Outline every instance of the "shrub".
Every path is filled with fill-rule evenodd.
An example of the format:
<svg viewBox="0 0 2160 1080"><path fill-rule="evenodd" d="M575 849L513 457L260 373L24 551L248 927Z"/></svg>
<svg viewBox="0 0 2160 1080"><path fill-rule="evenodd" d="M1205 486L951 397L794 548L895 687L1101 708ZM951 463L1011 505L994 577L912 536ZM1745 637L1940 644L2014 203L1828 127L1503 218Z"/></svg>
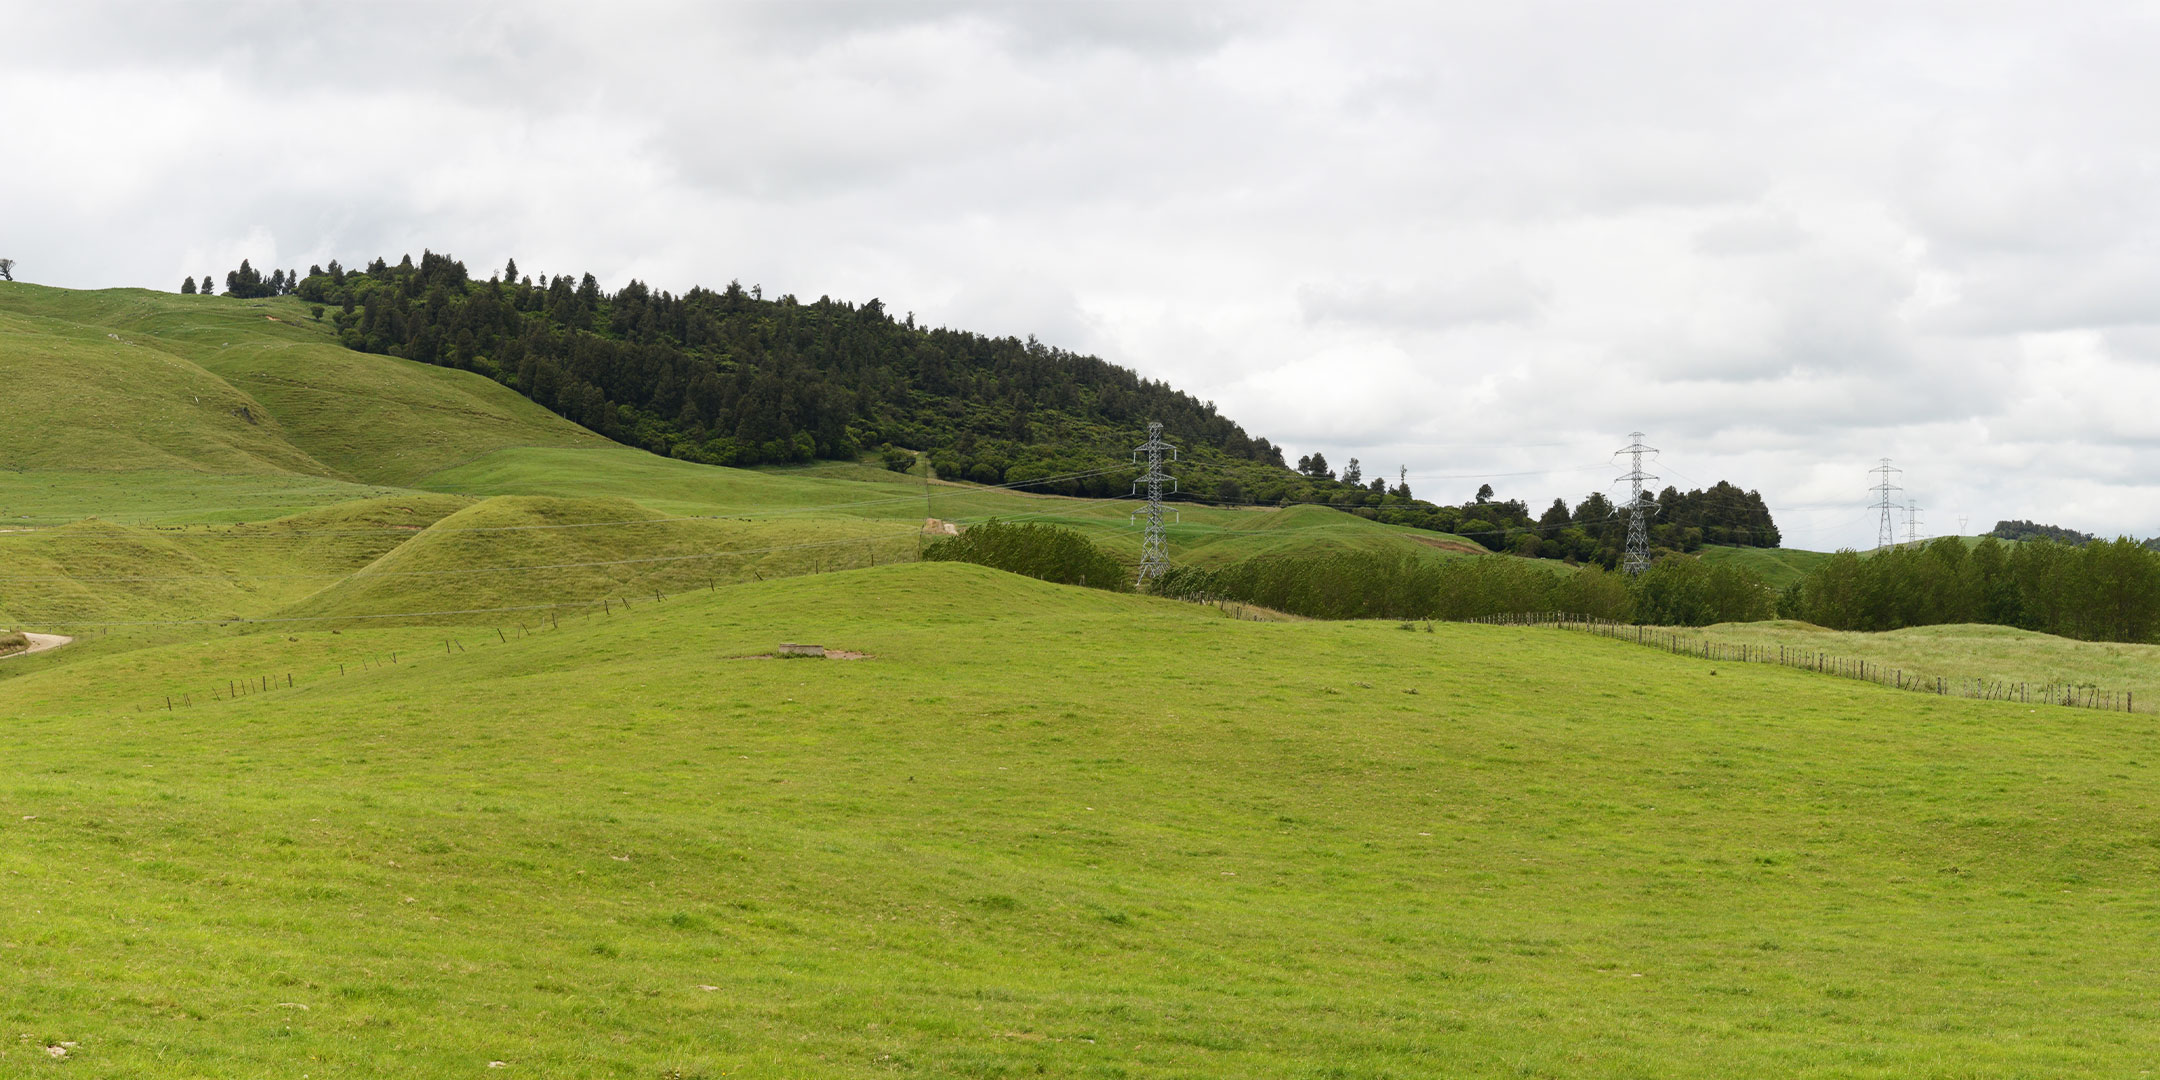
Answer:
<svg viewBox="0 0 2160 1080"><path fill-rule="evenodd" d="M994 520L968 528L957 536L936 540L923 553L925 561L956 561L972 563L1053 582L1117 591L1130 591L1129 572L1123 564L1074 531L1041 523L1002 523Z"/></svg>
<svg viewBox="0 0 2160 1080"><path fill-rule="evenodd" d="M1733 565L1707 563L1689 556L1673 556L1659 560L1631 583L1634 622L1645 624L1699 626L1722 622L1757 621L1776 616L1776 597L1758 577Z"/></svg>

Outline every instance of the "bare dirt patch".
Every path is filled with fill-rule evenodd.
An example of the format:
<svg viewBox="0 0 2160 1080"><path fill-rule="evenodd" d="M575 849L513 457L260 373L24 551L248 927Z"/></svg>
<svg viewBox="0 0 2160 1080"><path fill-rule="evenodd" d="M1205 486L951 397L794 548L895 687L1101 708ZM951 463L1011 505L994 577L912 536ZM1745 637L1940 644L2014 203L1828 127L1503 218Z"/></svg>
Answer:
<svg viewBox="0 0 2160 1080"><path fill-rule="evenodd" d="M27 641L27 645L10 650L0 644L0 659L46 651L71 643L74 639L70 636L24 632L21 636Z"/></svg>
<svg viewBox="0 0 2160 1080"><path fill-rule="evenodd" d="M791 660L814 659L837 660L861 660L876 659L873 655L861 652L827 648L821 657L804 655L788 656L772 653L739 656L728 658L738 660L772 660L787 659Z"/></svg>

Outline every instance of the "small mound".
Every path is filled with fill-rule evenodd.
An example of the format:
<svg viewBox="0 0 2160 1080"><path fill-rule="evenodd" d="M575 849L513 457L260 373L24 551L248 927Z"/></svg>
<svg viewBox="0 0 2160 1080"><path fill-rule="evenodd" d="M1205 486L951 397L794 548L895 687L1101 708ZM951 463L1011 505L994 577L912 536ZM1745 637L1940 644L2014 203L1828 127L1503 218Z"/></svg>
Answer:
<svg viewBox="0 0 2160 1080"><path fill-rule="evenodd" d="M664 516L626 499L500 496L469 505L436 521L378 560L282 613L289 617L368 617L423 615L435 620L501 621L504 611L524 608L601 606L745 581L913 560L917 543L913 528L855 520L751 519Z"/></svg>

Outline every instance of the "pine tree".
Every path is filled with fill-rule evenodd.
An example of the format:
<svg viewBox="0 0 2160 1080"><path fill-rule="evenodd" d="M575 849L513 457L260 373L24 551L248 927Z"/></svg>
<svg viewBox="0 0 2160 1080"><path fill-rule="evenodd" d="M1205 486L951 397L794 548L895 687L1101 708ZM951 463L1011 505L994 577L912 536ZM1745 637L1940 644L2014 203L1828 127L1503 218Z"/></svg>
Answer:
<svg viewBox="0 0 2160 1080"><path fill-rule="evenodd" d="M194 278L191 276L185 279L180 292L184 295L195 295L197 291L196 283Z"/></svg>

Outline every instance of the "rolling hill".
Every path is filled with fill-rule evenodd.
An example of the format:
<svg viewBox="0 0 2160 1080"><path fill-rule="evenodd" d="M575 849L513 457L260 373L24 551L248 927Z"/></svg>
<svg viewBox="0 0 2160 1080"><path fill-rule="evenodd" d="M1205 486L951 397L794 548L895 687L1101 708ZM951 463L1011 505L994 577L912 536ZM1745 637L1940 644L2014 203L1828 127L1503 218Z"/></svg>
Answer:
<svg viewBox="0 0 2160 1080"><path fill-rule="evenodd" d="M923 520L1041 519L1080 529L1121 557L1136 562L1139 538L1128 501L1037 495L841 461L742 470L664 458L599 438L480 374L347 349L293 297L247 300L125 290L85 293L0 282L0 364L26 406L0 451L1 620L52 628L269 619L317 620L479 608L606 604L614 598L914 558ZM1172 531L1173 548L1202 565L1296 550L1398 550L1433 559L1480 549L1456 537L1384 524L1328 508L1246 509L1188 506ZM398 525L369 516L386 504L426 512ZM643 529L602 521L654 517L691 519ZM448 514L487 524L430 526ZM323 525L344 515L360 523L344 530ZM317 532L338 542L301 542Z"/></svg>
<svg viewBox="0 0 2160 1080"><path fill-rule="evenodd" d="M695 464L607 443L474 374L336 348L295 302L0 287L0 369L29 390L0 484L0 621L79 634L72 646L0 662L0 983L14 1037L0 1041L0 1074L665 1076L1829 1076L2131 1074L2156 1052L2146 1013L2154 791L2144 716L1929 697L1772 666L1712 664L1582 634L1465 624L1240 621L1206 606L1060 587L962 564L913 562L925 521L1049 520L1131 558L1130 501L1030 495L847 461L744 469ZM1172 554L1190 566L1331 550L1457 559L1474 545L1321 507L1185 509ZM1878 636L1848 649L2114 678L2149 658L2131 648L1949 628ZM781 642L819 642L856 659L767 660ZM1718 635L1810 634L1769 624Z"/></svg>
<svg viewBox="0 0 2160 1080"><path fill-rule="evenodd" d="M283 631L0 663L0 969L18 1038L0 1047L0 1068L52 1067L45 1046L95 1075L232 1074L519 1070L546 1075L1223 1075L1696 1076L1926 1073L1949 1060L1971 1075L2131 1072L2155 1050L2142 992L2152 807L2145 718L1930 698L1765 666L1718 667L1581 635L1481 626L1238 622L1194 606L1045 585L966 565L912 564L747 584L505 633L424 627ZM747 660L786 639L857 650L862 661Z"/></svg>

